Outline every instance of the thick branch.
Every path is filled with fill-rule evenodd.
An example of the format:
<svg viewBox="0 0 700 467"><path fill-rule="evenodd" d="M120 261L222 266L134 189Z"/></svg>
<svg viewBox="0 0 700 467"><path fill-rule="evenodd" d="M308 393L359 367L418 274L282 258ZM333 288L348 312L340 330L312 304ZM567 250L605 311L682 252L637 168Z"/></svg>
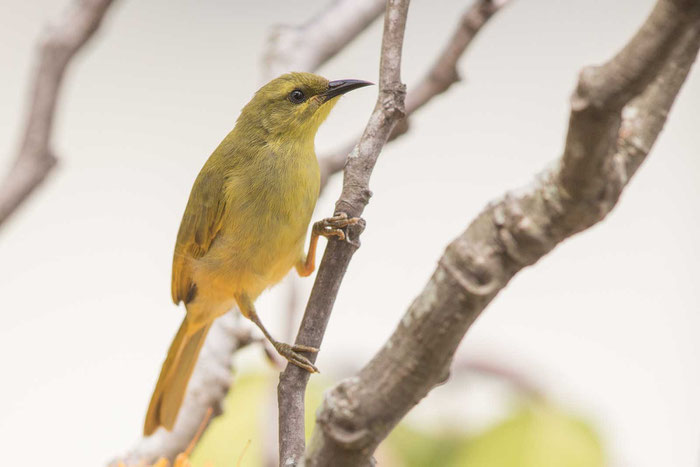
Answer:
<svg viewBox="0 0 700 467"><path fill-rule="evenodd" d="M541 175L528 189L510 193L488 206L446 250L426 287L409 308L388 342L356 376L343 381L326 394L307 454L307 465L369 466L372 453L400 419L436 385L448 378L450 362L459 343L475 319L518 271L534 263L565 239L603 219L615 205L622 190L648 153L662 128L664 120L700 48L700 13L689 6L676 12L684 18L680 23L675 16L659 20L659 8L677 7L677 2L661 0L645 25L625 49L638 51L640 42L656 45L645 52L650 57L665 57L646 61L647 67L628 67L622 53L601 69L615 69L626 76L626 86L607 95L634 97L642 81L641 93L616 114L611 110L601 113L606 116L597 133L586 133L590 121L578 119L579 106L574 98L566 152L561 160ZM584 134L596 143L584 144L574 155L569 150L577 136ZM591 90L594 95L605 95L608 82L598 80ZM647 35L667 36L670 29L677 35L671 47L664 40L655 40ZM585 171L587 178L580 177L576 190L571 190L570 174ZM599 161L591 171L590 160Z"/></svg>
<svg viewBox="0 0 700 467"><path fill-rule="evenodd" d="M61 85L67 66L75 55L97 30L112 0L76 0L60 21L47 27L39 44L38 60L24 133L21 145L14 163L0 188L0 225L6 221L9 217L45 178L55 165L57 160L50 146L54 116Z"/></svg>
<svg viewBox="0 0 700 467"><path fill-rule="evenodd" d="M390 141L406 133L408 129L408 118L432 99L448 90L452 85L460 80L458 69L459 60L477 34L492 16L511 0L477 0L462 15L455 30L446 45L420 82L410 90L406 97L405 108L406 117L395 127L390 137ZM348 155L353 148L358 138L352 143L320 158L319 162L321 171L321 188L325 187L330 177L343 169Z"/></svg>
<svg viewBox="0 0 700 467"><path fill-rule="evenodd" d="M405 87L401 82L400 75L401 55L409 0L389 0L387 4L381 53L379 88L377 103L358 145L350 154L344 174L343 192L336 204L336 213L343 212L352 217L360 217L370 197L369 180L379 154L397 122L404 114ZM297 337L295 342L316 347L320 347L336 296L351 257L359 246L358 237L361 230L359 226L348 231L350 242L331 241L325 250ZM280 465L295 465L304 454L304 396L309 373L293 365L288 365L280 377L278 392L280 443Z"/></svg>
<svg viewBox="0 0 700 467"><path fill-rule="evenodd" d="M371 24L385 9L385 0L334 0L336 1L305 24L300 26L279 25L272 31L264 57L265 82L289 71L313 71L335 55Z"/></svg>

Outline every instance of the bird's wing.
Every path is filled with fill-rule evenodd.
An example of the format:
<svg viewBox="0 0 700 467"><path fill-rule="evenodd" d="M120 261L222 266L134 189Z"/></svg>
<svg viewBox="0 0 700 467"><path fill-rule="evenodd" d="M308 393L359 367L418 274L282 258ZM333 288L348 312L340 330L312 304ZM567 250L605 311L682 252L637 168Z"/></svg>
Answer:
<svg viewBox="0 0 700 467"><path fill-rule="evenodd" d="M206 254L221 228L225 209L224 185L225 175L221 170L208 170L207 164L195 181L178 233L173 262L171 293L173 301L177 304L181 301L187 303L193 299L196 292L196 284L192 281L190 264L192 259L200 258Z"/></svg>

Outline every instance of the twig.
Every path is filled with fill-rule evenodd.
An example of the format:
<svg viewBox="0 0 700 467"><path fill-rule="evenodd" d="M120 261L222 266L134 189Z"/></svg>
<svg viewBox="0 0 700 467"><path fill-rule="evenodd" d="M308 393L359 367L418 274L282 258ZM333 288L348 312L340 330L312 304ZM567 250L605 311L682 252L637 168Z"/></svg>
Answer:
<svg viewBox="0 0 700 467"><path fill-rule="evenodd" d="M46 28L39 43L38 61L23 138L17 156L0 189L0 225L2 225L42 182L57 163L57 159L51 148L51 137L56 106L65 72L73 57L95 33L113 0L75 0L60 21Z"/></svg>
<svg viewBox="0 0 700 467"><path fill-rule="evenodd" d="M369 179L379 154L397 121L404 115L405 88L400 79L400 68L403 39L409 0L389 0L387 4L381 53L379 88L379 94L376 105L360 141L349 157L344 173L343 189L335 208L336 213L344 212L351 217L360 217L370 197ZM337 293L351 257L359 246L358 238L363 226L358 225L349 232L350 242L331 241L325 250L297 337L295 342L316 347L320 347ZM280 465L295 465L302 457L304 450L304 396L309 373L293 365L289 365L281 375L278 390L280 458Z"/></svg>
<svg viewBox="0 0 700 467"><path fill-rule="evenodd" d="M545 171L528 189L510 193L488 206L446 250L427 285L409 308L388 342L357 375L341 382L326 394L306 456L306 466L370 466L372 453L402 417L436 385L448 378L450 362L459 343L475 319L517 272L540 259L560 242L602 220L615 205L621 192L647 155L660 132L674 100L700 48L700 6L696 0L660 0L639 32L617 56L602 66L584 70L573 98L569 128L564 154L557 164Z"/></svg>
<svg viewBox="0 0 700 467"><path fill-rule="evenodd" d="M381 14L385 7L385 0L336 0L304 25L298 26L281 25L275 27L270 36L263 60L264 66L264 81L268 81L286 72L293 71L313 71L343 49Z"/></svg>
<svg viewBox="0 0 700 467"><path fill-rule="evenodd" d="M510 0L477 0L462 15L455 30L436 60L419 83L409 91L406 98L405 107L406 118L399 122L390 136L390 142L408 131L408 120L411 115L435 97L447 91L452 85L461 79L457 68L459 60L478 33L493 15L510 2ZM325 187L330 177L343 169L347 156L355 145L354 142L326 155L319 158L321 173L321 188Z"/></svg>
<svg viewBox="0 0 700 467"><path fill-rule="evenodd" d="M476 36L491 17L510 2L510 0L476 0L463 14L459 21L458 26L442 51L426 75L416 86L412 88L406 99L406 113L409 115L427 103L434 97L448 90L450 86L461 80L457 66L460 58Z"/></svg>

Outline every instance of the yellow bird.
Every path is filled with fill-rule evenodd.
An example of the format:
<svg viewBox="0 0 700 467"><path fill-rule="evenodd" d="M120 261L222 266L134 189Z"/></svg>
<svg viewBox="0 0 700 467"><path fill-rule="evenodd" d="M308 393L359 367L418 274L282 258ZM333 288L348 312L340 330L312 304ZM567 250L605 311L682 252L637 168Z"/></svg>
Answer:
<svg viewBox="0 0 700 467"><path fill-rule="evenodd" d="M184 301L186 316L167 354L146 415L144 434L149 435L161 425L170 430L174 424L202 344L213 321L237 305L242 314L256 324L278 352L290 362L311 372L318 370L301 352L317 352L315 348L278 342L267 332L256 312L253 301L267 288L277 283L294 267L302 277L310 275L315 267L315 253L318 235L344 237L343 228L357 221L341 215L314 223L308 254L304 253L305 237L320 190L319 168L314 147L316 132L342 94L373 83L357 80L331 80L309 73L289 73L273 80L261 88L243 109L234 128L209 157L195 181L180 226L174 253L172 276L172 298L176 305Z"/></svg>

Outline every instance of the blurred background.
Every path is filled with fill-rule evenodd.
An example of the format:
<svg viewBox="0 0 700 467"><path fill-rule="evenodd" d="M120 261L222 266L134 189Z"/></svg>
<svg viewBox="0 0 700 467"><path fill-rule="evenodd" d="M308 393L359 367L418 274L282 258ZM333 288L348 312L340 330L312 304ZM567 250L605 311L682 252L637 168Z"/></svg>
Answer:
<svg viewBox="0 0 700 467"><path fill-rule="evenodd" d="M271 24L301 24L323 6L316 1L122 0L109 12L102 28L69 68L57 116L54 143L60 166L0 231L0 294L2 298L0 414L1 457L6 465L101 465L126 449L139 437L145 411L165 353L184 313L170 302L170 268L175 236L193 180L204 161L234 123L239 111L260 85L262 53ZM380 465L561 465L636 467L700 465L700 290L698 283L700 213L700 73L690 74L655 148L607 220L567 242L516 277L471 328L457 354L453 379L431 393L379 452ZM606 60L623 45L649 13L653 0L590 1L514 0L482 30L460 63L464 80L413 116L411 132L385 148L372 178L373 199L364 214L368 225L341 289L318 362L323 375L314 379L310 397L317 402L324 387L360 368L384 342L432 272L443 249L490 200L524 184L560 154L568 118L568 99L581 66ZM272 449L265 438L275 430L274 395L277 374L256 345L235 354L236 381L225 415L212 425L194 458L196 465L233 465L248 439L252 441L241 465L259 465ZM65 7L67 0L5 0L0 3L0 172L9 168L19 144L37 38L42 27ZM404 46L403 78L409 87L419 79L447 39L468 0L412 3ZM317 135L318 154L350 141L364 126L377 95L375 87L344 98ZM319 71L328 78L377 79L381 20ZM287 333L289 279L257 301L262 318L275 336ZM330 215L341 184L336 176L320 198L315 218ZM567 452L570 460L546 464L538 450ZM508 463L503 455L528 451L531 464ZM313 278L299 281L298 306L303 306Z"/></svg>

